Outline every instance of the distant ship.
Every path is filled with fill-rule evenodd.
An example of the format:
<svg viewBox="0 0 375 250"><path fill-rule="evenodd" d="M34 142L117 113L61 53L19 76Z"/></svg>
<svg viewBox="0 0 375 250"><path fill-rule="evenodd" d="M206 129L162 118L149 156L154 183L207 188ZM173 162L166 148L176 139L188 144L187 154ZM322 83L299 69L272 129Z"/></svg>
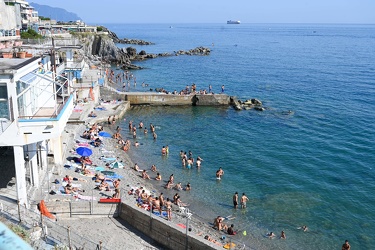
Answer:
<svg viewBox="0 0 375 250"><path fill-rule="evenodd" d="M227 21L227 24L240 24L240 21L236 20L231 20Z"/></svg>

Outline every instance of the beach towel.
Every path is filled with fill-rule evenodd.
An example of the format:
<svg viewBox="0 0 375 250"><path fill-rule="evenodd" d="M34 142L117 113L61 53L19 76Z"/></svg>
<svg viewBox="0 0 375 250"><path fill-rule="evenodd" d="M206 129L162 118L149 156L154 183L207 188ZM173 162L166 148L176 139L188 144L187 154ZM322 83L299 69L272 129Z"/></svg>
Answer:
<svg viewBox="0 0 375 250"><path fill-rule="evenodd" d="M85 175L81 173L80 175L83 176L90 177L94 177L95 175L95 173L91 172L90 173Z"/></svg>
<svg viewBox="0 0 375 250"><path fill-rule="evenodd" d="M73 197L80 199L81 200L85 200L92 201L96 200L96 197L89 196L85 196L78 194Z"/></svg>
<svg viewBox="0 0 375 250"><path fill-rule="evenodd" d="M103 167L95 167L95 171L105 171L105 168Z"/></svg>
<svg viewBox="0 0 375 250"><path fill-rule="evenodd" d="M105 111L108 110L104 107L96 107L95 110L100 111Z"/></svg>
<svg viewBox="0 0 375 250"><path fill-rule="evenodd" d="M60 186L59 190L55 193L58 195L65 195L69 196L73 194L67 194L66 195L65 190L63 186Z"/></svg>
<svg viewBox="0 0 375 250"><path fill-rule="evenodd" d="M153 211L153 214L157 215L155 216L160 216L160 212L158 211ZM168 212L162 211L162 216L167 217L167 213Z"/></svg>
<svg viewBox="0 0 375 250"><path fill-rule="evenodd" d="M106 162L111 162L116 161L116 158L114 157L101 157L100 159Z"/></svg>
<svg viewBox="0 0 375 250"><path fill-rule="evenodd" d="M101 171L101 173L105 175L106 178L114 179L113 178L119 179L123 178L123 177L112 171Z"/></svg>
<svg viewBox="0 0 375 250"><path fill-rule="evenodd" d="M100 198L99 203L120 203L121 201L121 199L119 198L112 198L108 197L110 198Z"/></svg>
<svg viewBox="0 0 375 250"><path fill-rule="evenodd" d="M72 187L81 187L81 184L72 183L72 185L71 183ZM65 187L68 183L69 182L62 182L62 186Z"/></svg>
<svg viewBox="0 0 375 250"><path fill-rule="evenodd" d="M106 181L111 189L112 188L114 187L113 183L114 182L110 180L106 180ZM98 186L100 185L100 182L96 182L95 185Z"/></svg>

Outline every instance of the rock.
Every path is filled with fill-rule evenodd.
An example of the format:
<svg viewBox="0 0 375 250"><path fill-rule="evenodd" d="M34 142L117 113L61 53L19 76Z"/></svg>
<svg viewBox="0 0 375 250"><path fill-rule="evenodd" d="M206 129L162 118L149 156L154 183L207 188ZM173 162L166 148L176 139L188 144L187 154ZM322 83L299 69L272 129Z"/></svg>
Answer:
<svg viewBox="0 0 375 250"><path fill-rule="evenodd" d="M254 109L258 111L264 111L265 109L265 108L257 106L255 106Z"/></svg>
<svg viewBox="0 0 375 250"><path fill-rule="evenodd" d="M141 50L139 53L139 55L147 55L146 51L145 50Z"/></svg>
<svg viewBox="0 0 375 250"><path fill-rule="evenodd" d="M154 58L159 57L155 54L147 54L146 58Z"/></svg>
<svg viewBox="0 0 375 250"><path fill-rule="evenodd" d="M137 54L137 53L136 49L132 47L127 47L129 48L126 48L127 53L129 56L134 58Z"/></svg>
<svg viewBox="0 0 375 250"><path fill-rule="evenodd" d="M36 227L34 227L29 230L30 236L30 240L32 241L36 241L40 239L42 235L42 228L38 226Z"/></svg>
<svg viewBox="0 0 375 250"><path fill-rule="evenodd" d="M255 98L253 99L251 99L252 104L257 105L262 105L262 102L259 100Z"/></svg>

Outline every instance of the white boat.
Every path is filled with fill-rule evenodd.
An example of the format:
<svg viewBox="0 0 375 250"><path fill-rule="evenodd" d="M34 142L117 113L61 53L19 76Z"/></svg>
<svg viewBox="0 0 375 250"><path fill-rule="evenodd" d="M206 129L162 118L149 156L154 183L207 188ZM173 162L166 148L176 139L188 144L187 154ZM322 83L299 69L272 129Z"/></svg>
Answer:
<svg viewBox="0 0 375 250"><path fill-rule="evenodd" d="M240 21L236 20L231 20L227 21L227 24L240 24Z"/></svg>

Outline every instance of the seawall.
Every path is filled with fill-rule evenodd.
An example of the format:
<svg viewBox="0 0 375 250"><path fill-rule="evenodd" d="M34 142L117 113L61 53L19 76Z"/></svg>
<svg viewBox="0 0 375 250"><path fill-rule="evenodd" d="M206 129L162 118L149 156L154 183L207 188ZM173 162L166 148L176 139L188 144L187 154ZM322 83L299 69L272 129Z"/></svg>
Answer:
<svg viewBox="0 0 375 250"><path fill-rule="evenodd" d="M186 233L186 229L178 228L177 226L170 222L157 216L153 215L150 218L150 212L139 208L135 206L130 206L121 202L119 216L128 223L132 226L138 230L151 238L168 249L178 250L195 249L222 249L222 247L216 247L216 245L206 240L201 236L196 235L191 232Z"/></svg>
<svg viewBox="0 0 375 250"><path fill-rule="evenodd" d="M124 93L124 100L129 101L131 105L137 105L174 106L182 106L186 105L195 106L211 106L230 105L230 97L225 94L210 94L202 95L198 94L194 95L179 95L159 93L151 92L153 93L145 92L134 92L130 93Z"/></svg>

